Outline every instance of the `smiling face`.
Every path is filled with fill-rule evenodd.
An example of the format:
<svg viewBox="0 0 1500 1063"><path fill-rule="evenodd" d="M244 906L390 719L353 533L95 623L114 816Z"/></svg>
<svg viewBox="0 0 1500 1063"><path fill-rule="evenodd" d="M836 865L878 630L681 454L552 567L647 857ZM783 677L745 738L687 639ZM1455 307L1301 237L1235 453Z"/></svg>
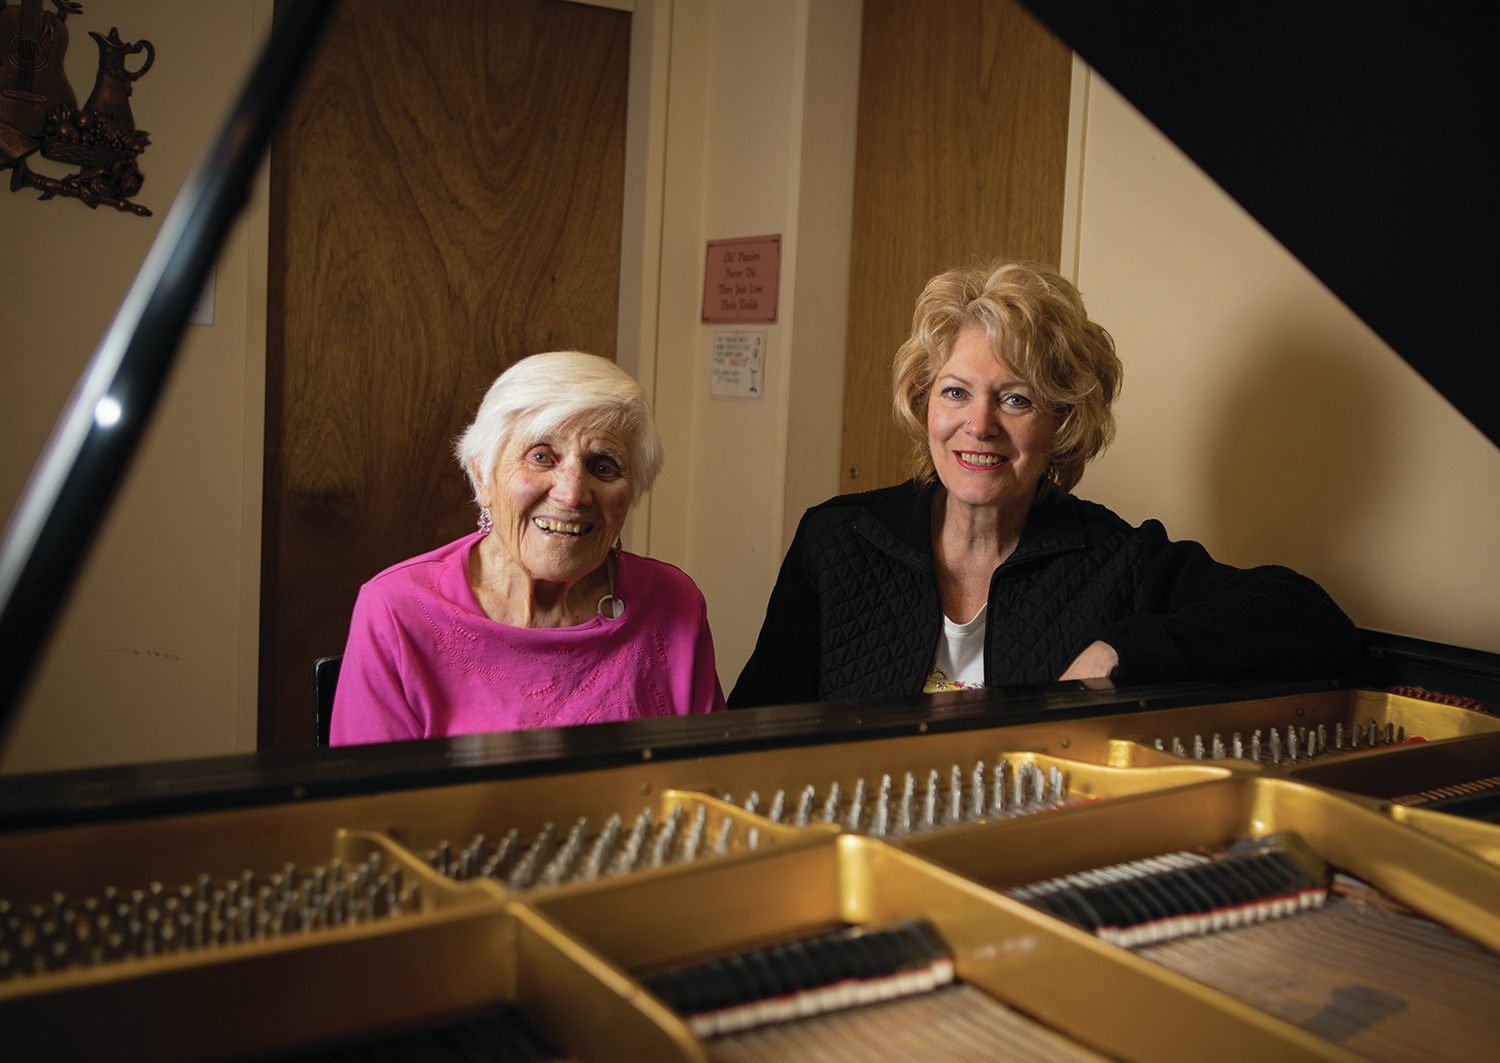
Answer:
<svg viewBox="0 0 1500 1063"><path fill-rule="evenodd" d="M520 427L503 445L494 469L482 481L478 500L490 509L493 523L490 539L535 582L572 584L601 567L623 526L633 499L626 441L616 432L585 425L570 424L539 437Z"/></svg>
<svg viewBox="0 0 1500 1063"><path fill-rule="evenodd" d="M928 400L927 418L928 442L936 471L951 500L975 507L1028 507L1050 460L1058 425L1057 415L1038 404L1034 389L992 352L986 332L975 324L962 328L943 366L937 371Z"/></svg>

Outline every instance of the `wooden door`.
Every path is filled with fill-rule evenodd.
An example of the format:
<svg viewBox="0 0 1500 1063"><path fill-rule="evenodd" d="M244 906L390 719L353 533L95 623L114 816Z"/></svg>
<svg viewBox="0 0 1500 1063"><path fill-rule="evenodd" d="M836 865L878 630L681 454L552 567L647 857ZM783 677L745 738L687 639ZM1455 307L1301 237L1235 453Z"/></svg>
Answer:
<svg viewBox="0 0 1500 1063"><path fill-rule="evenodd" d="M909 332L913 305L927 279L944 269L1004 257L1059 263L1072 53L1012 0L865 0L863 23L841 478L845 493L897 483L909 475L910 444L891 418L890 369L894 354Z"/></svg>
<svg viewBox="0 0 1500 1063"><path fill-rule="evenodd" d="M343 5L273 152L262 591L259 743L262 750L313 744L313 661L343 651L350 610L360 583L395 561L435 548L473 526L474 509L450 448L490 381L518 356L569 346L614 356L630 25L627 13L553 0L363 0Z"/></svg>

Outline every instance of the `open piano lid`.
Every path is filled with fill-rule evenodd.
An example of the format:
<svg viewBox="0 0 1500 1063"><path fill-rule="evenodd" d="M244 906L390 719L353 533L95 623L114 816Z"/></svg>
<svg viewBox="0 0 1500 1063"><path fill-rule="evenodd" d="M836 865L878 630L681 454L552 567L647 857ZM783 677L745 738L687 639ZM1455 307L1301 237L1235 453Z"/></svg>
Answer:
<svg viewBox="0 0 1500 1063"><path fill-rule="evenodd" d="M1480 158L1492 91L1479 72L1481 34L1471 14L1368 5L1329 10L1303 5L1206 4L1196 1L1120 4L1068 0L1022 1L1156 124L1492 441L1500 443L1500 405L1493 400L1497 372L1479 324L1491 274L1477 265L1492 244L1494 167ZM336 4L330 0L286 0L268 44L202 164L182 189L135 284L81 379L7 527L0 553L0 748L48 635L154 408L197 292L246 195L246 189ZM96 416L104 399L115 400L109 416Z"/></svg>
<svg viewBox="0 0 1500 1063"><path fill-rule="evenodd" d="M245 202L252 181L337 5L335 0L286 0L278 5L274 29L204 157L187 178L113 321L85 368L9 520L0 547L0 750L6 741L43 648L150 419L173 362L194 300Z"/></svg>
<svg viewBox="0 0 1500 1063"><path fill-rule="evenodd" d="M1030 10L1175 143L1491 441L1500 445L1500 372L1489 317L1494 291L1496 165L1491 161L1495 99L1491 35L1482 29L1479 9L1463 5L1229 3L1171 0L1101 3L1084 0L1021 0Z"/></svg>

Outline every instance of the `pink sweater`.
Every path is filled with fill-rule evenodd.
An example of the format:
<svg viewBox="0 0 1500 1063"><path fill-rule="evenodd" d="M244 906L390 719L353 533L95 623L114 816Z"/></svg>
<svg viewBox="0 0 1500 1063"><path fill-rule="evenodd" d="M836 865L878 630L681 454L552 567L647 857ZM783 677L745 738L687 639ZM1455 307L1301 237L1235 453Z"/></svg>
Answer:
<svg viewBox="0 0 1500 1063"><path fill-rule="evenodd" d="M467 580L468 557L481 535L476 533L387 569L363 585L354 608L332 714L331 745L347 745L707 712L724 708L703 596L688 576L672 565L624 552L617 553L615 593L625 606L618 620L596 617L574 627L529 629L507 626L489 619L479 607Z"/></svg>

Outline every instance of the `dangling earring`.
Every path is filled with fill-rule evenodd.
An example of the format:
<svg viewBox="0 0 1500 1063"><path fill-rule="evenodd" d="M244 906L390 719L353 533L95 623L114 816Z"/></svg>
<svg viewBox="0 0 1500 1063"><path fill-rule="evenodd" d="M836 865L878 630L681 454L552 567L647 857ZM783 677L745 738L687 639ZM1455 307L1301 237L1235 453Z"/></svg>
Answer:
<svg viewBox="0 0 1500 1063"><path fill-rule="evenodd" d="M477 522L477 526L480 533L487 536L491 531L493 527L493 522L490 510L487 506L481 506L479 516Z"/></svg>

